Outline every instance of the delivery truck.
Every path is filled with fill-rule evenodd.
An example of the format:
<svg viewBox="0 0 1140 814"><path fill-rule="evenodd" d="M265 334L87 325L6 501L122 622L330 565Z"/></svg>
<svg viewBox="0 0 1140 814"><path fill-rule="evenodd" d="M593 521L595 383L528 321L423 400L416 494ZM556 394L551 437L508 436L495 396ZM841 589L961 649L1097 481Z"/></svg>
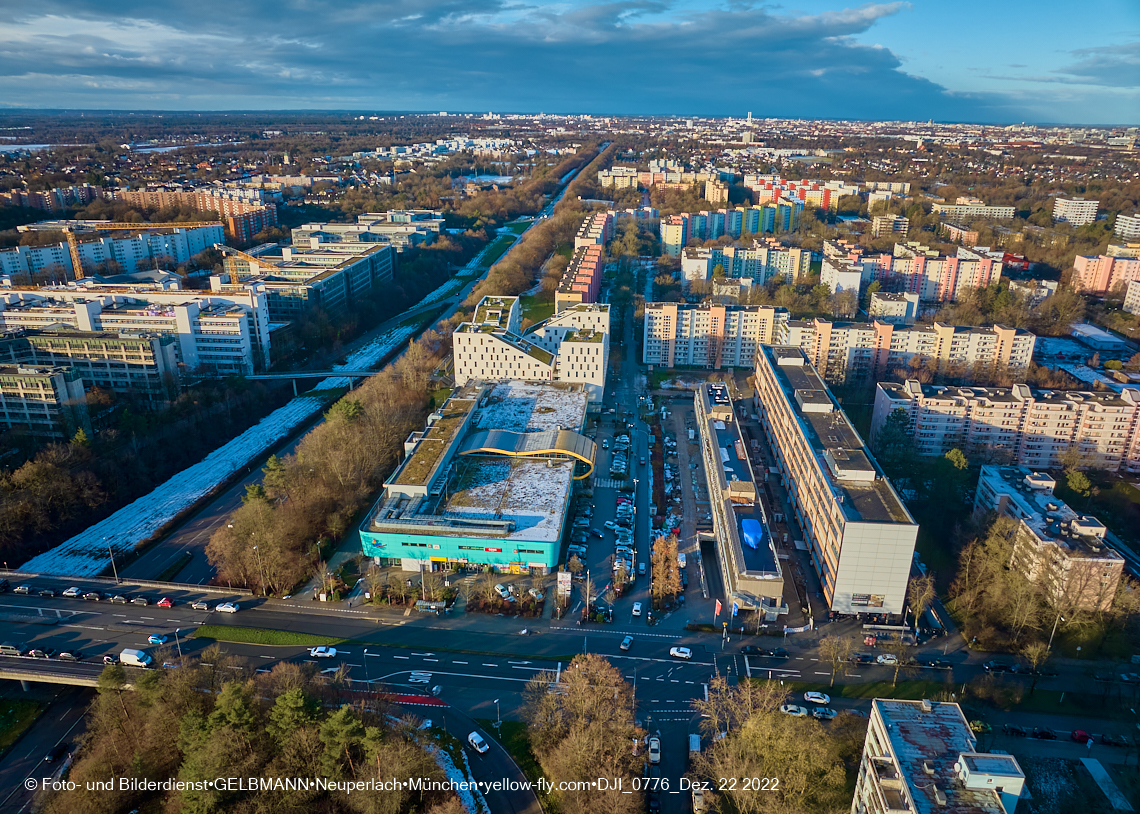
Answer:
<svg viewBox="0 0 1140 814"><path fill-rule="evenodd" d="M121 651L119 658L120 663L126 665L147 668L151 667L153 663L153 659L149 654L142 650L128 648Z"/></svg>

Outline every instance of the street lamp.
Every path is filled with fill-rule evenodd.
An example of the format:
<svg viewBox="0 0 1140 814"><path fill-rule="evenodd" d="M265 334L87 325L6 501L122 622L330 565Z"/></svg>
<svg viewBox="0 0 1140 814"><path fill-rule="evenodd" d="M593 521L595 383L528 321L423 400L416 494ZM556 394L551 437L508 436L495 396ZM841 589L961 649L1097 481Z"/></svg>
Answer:
<svg viewBox="0 0 1140 814"><path fill-rule="evenodd" d="M182 651L181 651L179 634L180 628L175 630L176 645L178 650L180 662L183 657Z"/></svg>
<svg viewBox="0 0 1140 814"><path fill-rule="evenodd" d="M367 658L369 654L366 647L363 652L364 656L364 665L366 669L366 678L369 684L370 682L370 673Z"/></svg>
<svg viewBox="0 0 1140 814"><path fill-rule="evenodd" d="M259 574L261 582L262 594L266 596L265 581L262 560L257 545L253 546L253 550L257 555L259 566Z"/></svg>
<svg viewBox="0 0 1140 814"><path fill-rule="evenodd" d="M1063 618L1059 613L1056 619L1050 636L1048 645L1048 649L1051 650L1052 643L1056 632L1059 621L1068 621Z"/></svg>
<svg viewBox="0 0 1140 814"><path fill-rule="evenodd" d="M500 704L500 699L496 698L495 700L496 708L496 723L495 725L497 730L501 727Z"/></svg>
<svg viewBox="0 0 1140 814"><path fill-rule="evenodd" d="M113 551L111 547L110 542L107 538L104 538L107 543L108 551L114 575L116 583L120 582L117 572L117 569L113 555Z"/></svg>

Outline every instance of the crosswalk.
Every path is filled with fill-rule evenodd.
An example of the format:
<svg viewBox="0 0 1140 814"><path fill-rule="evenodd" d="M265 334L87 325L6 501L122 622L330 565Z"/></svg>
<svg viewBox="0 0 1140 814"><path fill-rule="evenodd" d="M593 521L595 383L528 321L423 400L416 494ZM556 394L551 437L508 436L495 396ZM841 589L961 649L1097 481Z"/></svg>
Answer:
<svg viewBox="0 0 1140 814"><path fill-rule="evenodd" d="M595 482L597 487L619 489L625 482L609 478L597 478Z"/></svg>

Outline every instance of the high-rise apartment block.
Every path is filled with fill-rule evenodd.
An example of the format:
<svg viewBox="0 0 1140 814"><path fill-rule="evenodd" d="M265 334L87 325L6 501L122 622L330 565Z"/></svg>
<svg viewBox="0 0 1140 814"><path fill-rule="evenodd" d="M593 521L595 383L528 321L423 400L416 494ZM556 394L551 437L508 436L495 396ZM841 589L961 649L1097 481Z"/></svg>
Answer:
<svg viewBox="0 0 1140 814"><path fill-rule="evenodd" d="M119 190L115 192L115 200L122 200L137 206L161 210L178 208L201 212L217 212L225 226L226 231L235 241L250 243L256 234L268 228L278 226L276 205L266 199L251 199L248 192L208 188L191 191L143 190Z"/></svg>
<svg viewBox="0 0 1140 814"><path fill-rule="evenodd" d="M693 247L684 249L681 258L682 277L686 284L696 281L713 279L718 265L727 279L749 280L748 285L763 285L774 279L790 283L810 272L811 251L795 247L784 246L772 238L756 238L749 246Z"/></svg>
<svg viewBox="0 0 1140 814"><path fill-rule="evenodd" d="M0 194L0 204L38 209L50 212L59 212L84 206L104 196L103 188L85 184L42 191L32 191L14 190Z"/></svg>
<svg viewBox="0 0 1140 814"><path fill-rule="evenodd" d="M824 242L824 260L820 283L832 286L833 293L843 290L855 290L857 270L861 286L877 280L885 291L918 294L921 301L942 302L957 300L967 289L988 287L1000 281L1003 266L1001 253L960 246L953 258L916 242L895 244L892 254L868 255L860 248L844 241L829 241Z"/></svg>
<svg viewBox="0 0 1140 814"><path fill-rule="evenodd" d="M690 221L686 215L674 215L660 219L660 236L663 254L673 257L679 257L683 248L687 244L689 237L688 229Z"/></svg>
<svg viewBox="0 0 1140 814"><path fill-rule="evenodd" d="M956 224L948 222L941 223L941 231L948 241L952 242L959 243L965 246L974 246L977 244L979 237L978 231Z"/></svg>
<svg viewBox="0 0 1140 814"><path fill-rule="evenodd" d="M977 751L977 737L958 704L945 702L873 699L872 706L850 814L899 814L906 812L968 814L1014 814L1021 796L1027 792L1025 776L1015 758L1005 753L981 753Z"/></svg>
<svg viewBox="0 0 1140 814"><path fill-rule="evenodd" d="M1055 223L1063 222L1068 223L1075 227L1086 225L1095 222L1100 201L1094 200L1087 200L1079 197L1070 199L1058 198L1054 200L1052 217Z"/></svg>
<svg viewBox="0 0 1140 814"><path fill-rule="evenodd" d="M1140 280L1140 253L1126 245L1109 245L1106 255L1077 255L1074 259L1072 282L1073 288L1083 293L1105 295L1120 287L1127 287L1128 283L1134 280Z"/></svg>
<svg viewBox="0 0 1140 814"><path fill-rule="evenodd" d="M783 485L804 535L829 608L836 613L882 615L903 613L918 527L802 349L783 346L764 346L756 353L756 394L761 407L762 426L774 454Z"/></svg>
<svg viewBox="0 0 1140 814"><path fill-rule="evenodd" d="M1136 314L1140 314L1140 280L1130 280L1127 285L1125 292L1125 296L1123 308L1127 313Z"/></svg>
<svg viewBox="0 0 1140 814"><path fill-rule="evenodd" d="M584 219L575 237L574 245L575 249L594 245L603 246L613 238L614 218L610 212L598 212Z"/></svg>
<svg viewBox="0 0 1140 814"><path fill-rule="evenodd" d="M561 311L577 303L593 303L597 301L605 268L604 247L600 244L586 244L576 249L555 293L555 311Z"/></svg>
<svg viewBox="0 0 1140 814"><path fill-rule="evenodd" d="M871 293L868 304L868 315L874 320L896 324L911 324L916 320L919 308L919 298L917 294L896 293L879 291Z"/></svg>
<svg viewBox="0 0 1140 814"><path fill-rule="evenodd" d="M1140 214L1132 215L1118 215L1115 221L1114 228L1114 234L1119 237L1127 241L1140 241Z"/></svg>
<svg viewBox="0 0 1140 814"><path fill-rule="evenodd" d="M81 428L90 436L92 432L83 383L78 371L70 367L17 365L0 365L0 429L22 431L32 437L43 440L67 440Z"/></svg>
<svg viewBox="0 0 1140 814"><path fill-rule="evenodd" d="M905 236L909 230L910 223L908 218L897 216L899 215L888 214L874 216L872 220L872 236L878 238L885 235L898 234Z"/></svg>
<svg viewBox="0 0 1140 814"><path fill-rule="evenodd" d="M1018 528L1013 537L1009 566L1041 588L1048 601L1062 612L1079 609L1103 612L1111 607L1123 572L1124 558L1105 541L1107 527L1093 516L1079 514L1052 493L1056 483L1050 475L1024 467L984 465L980 474L974 509L977 515L992 511L1018 521Z"/></svg>
<svg viewBox="0 0 1140 814"><path fill-rule="evenodd" d="M907 425L920 455L940 456L957 447L970 456L985 456L991 460L1039 469L1057 468L1065 465L1062 457L1074 450L1087 465L1108 471L1140 472L1140 391L1125 389L1120 393L1071 390L1034 390L1022 383L1011 387L959 387L924 385L911 379L903 383L878 383L872 421L872 439L896 410L902 410L908 418Z"/></svg>
<svg viewBox="0 0 1140 814"><path fill-rule="evenodd" d="M524 334L522 330L518 297L484 297L477 306L471 322L460 323L453 335L454 376L457 385L463 386L472 381L502 381L506 380L564 382L582 385L592 402L597 403L603 398L608 364L610 320L609 306L604 304L575 304L533 327Z"/></svg>
<svg viewBox="0 0 1140 814"><path fill-rule="evenodd" d="M1014 218L1015 206L989 206L979 199L965 196L957 198L955 204L933 203L933 212L943 219L958 222L975 219L1008 220Z"/></svg>
<svg viewBox="0 0 1140 814"><path fill-rule="evenodd" d="M643 355L643 363L665 367L696 366L712 369L731 367L752 368L759 345L773 342L779 328L788 318L787 310L779 307L702 304L698 305L658 302L645 304Z"/></svg>

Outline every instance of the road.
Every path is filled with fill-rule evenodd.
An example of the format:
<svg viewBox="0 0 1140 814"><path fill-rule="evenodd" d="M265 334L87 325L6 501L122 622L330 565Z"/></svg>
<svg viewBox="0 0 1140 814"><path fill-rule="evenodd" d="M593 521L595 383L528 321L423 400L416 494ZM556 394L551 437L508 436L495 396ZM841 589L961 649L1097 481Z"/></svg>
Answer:
<svg viewBox="0 0 1140 814"><path fill-rule="evenodd" d="M84 731L85 714L93 696L93 691L85 688L62 686L55 688L47 708L40 718L4 756L0 763L0 813L6 814L26 811L32 802L33 793L25 788L24 782L28 777L42 778L62 767L63 759L45 764L45 756L57 743L64 742L70 744ZM37 694L42 694L49 685L37 685Z"/></svg>

